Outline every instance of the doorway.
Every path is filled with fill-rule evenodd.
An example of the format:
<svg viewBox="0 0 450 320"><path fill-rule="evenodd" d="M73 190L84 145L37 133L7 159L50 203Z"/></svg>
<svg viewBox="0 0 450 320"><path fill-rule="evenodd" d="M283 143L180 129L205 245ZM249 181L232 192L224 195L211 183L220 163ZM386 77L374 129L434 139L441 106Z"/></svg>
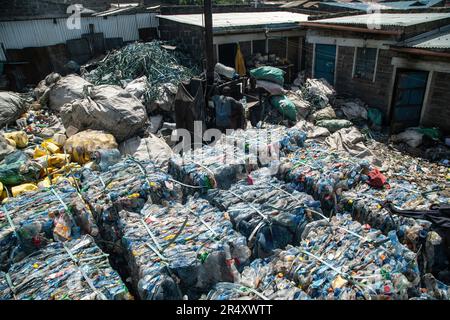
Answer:
<svg viewBox="0 0 450 320"><path fill-rule="evenodd" d="M314 74L314 78L323 78L327 80L329 84L334 85L335 66L336 60L336 45L316 44L315 47L315 53Z"/></svg>
<svg viewBox="0 0 450 320"><path fill-rule="evenodd" d="M428 71L411 70L403 69L397 69L392 105L391 116L391 129L394 134L409 127L419 126L421 115L428 79Z"/></svg>

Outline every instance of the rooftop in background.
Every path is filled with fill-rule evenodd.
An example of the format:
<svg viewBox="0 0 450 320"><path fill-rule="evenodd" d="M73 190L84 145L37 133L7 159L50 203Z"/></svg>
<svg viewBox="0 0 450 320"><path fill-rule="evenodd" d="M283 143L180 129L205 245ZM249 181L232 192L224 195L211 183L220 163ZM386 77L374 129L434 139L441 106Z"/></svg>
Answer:
<svg viewBox="0 0 450 320"><path fill-rule="evenodd" d="M442 28L433 30L431 31L409 39L402 43L401 46L405 47L421 49L450 49L450 25Z"/></svg>
<svg viewBox="0 0 450 320"><path fill-rule="evenodd" d="M298 22L307 21L309 15L284 11L275 11L273 12L245 12L223 13L213 13L213 30L217 32L229 30L244 29L256 28L279 29L298 27ZM185 24L203 27L203 15L199 14L189 14L185 15L159 15L159 19L165 19Z"/></svg>
<svg viewBox="0 0 450 320"><path fill-rule="evenodd" d="M436 6L444 6L445 0L424 0L420 1L406 1L384 2L345 2L341 1L331 2L321 2L320 4L323 6L329 6L343 8L353 10L358 10L362 11L369 12L368 10L401 10L420 9L424 9Z"/></svg>
<svg viewBox="0 0 450 320"><path fill-rule="evenodd" d="M370 24L373 25L377 24L381 26L392 26L405 27L445 19L450 19L450 12L435 13L431 13L379 13L371 14L353 15L319 20L315 20L314 23L331 24L358 25L366 25Z"/></svg>

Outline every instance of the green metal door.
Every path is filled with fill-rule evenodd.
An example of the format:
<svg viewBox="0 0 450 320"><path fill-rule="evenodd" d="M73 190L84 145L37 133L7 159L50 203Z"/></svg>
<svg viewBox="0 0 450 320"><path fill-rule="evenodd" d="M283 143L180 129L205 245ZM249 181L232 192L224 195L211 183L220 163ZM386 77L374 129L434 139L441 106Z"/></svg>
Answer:
<svg viewBox="0 0 450 320"><path fill-rule="evenodd" d="M397 132L409 127L419 126L428 77L428 71L408 70L398 70L396 77L393 106L391 125L393 132Z"/></svg>
<svg viewBox="0 0 450 320"><path fill-rule="evenodd" d="M334 85L335 63L336 57L336 45L315 44L315 53L314 76L316 78L324 78L332 85Z"/></svg>

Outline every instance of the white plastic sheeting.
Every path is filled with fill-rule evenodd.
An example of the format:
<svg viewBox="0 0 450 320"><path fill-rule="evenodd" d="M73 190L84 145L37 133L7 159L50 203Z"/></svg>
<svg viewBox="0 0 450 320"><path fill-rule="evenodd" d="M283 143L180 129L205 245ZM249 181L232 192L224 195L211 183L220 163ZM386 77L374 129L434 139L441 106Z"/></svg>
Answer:
<svg viewBox="0 0 450 320"><path fill-rule="evenodd" d="M156 13L139 13L141 14L109 16L106 19L102 17L81 17L81 29L68 29L66 18L17 21L6 21L0 22L0 42L4 45L6 49L22 49L28 47L40 47L64 43L68 40L81 38L82 34L89 33L89 25L93 23L95 32L103 32L105 38L109 38L122 37L124 41L132 41L139 40L139 28L157 27Z"/></svg>

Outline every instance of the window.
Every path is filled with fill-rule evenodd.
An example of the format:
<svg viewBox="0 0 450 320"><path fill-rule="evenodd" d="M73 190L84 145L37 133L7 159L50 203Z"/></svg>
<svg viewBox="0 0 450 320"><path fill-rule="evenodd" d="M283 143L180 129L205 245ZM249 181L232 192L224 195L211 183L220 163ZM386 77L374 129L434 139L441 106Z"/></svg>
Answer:
<svg viewBox="0 0 450 320"><path fill-rule="evenodd" d="M355 61L354 72L354 77L356 78L370 80L372 81L375 73L377 50L376 48L357 48Z"/></svg>
<svg viewBox="0 0 450 320"><path fill-rule="evenodd" d="M271 54L275 54L277 57L282 58L286 58L286 38L273 38L268 40L268 45L269 53Z"/></svg>
<svg viewBox="0 0 450 320"><path fill-rule="evenodd" d="M266 53L266 40L254 40L253 43L253 54L260 53L263 55L267 54Z"/></svg>

